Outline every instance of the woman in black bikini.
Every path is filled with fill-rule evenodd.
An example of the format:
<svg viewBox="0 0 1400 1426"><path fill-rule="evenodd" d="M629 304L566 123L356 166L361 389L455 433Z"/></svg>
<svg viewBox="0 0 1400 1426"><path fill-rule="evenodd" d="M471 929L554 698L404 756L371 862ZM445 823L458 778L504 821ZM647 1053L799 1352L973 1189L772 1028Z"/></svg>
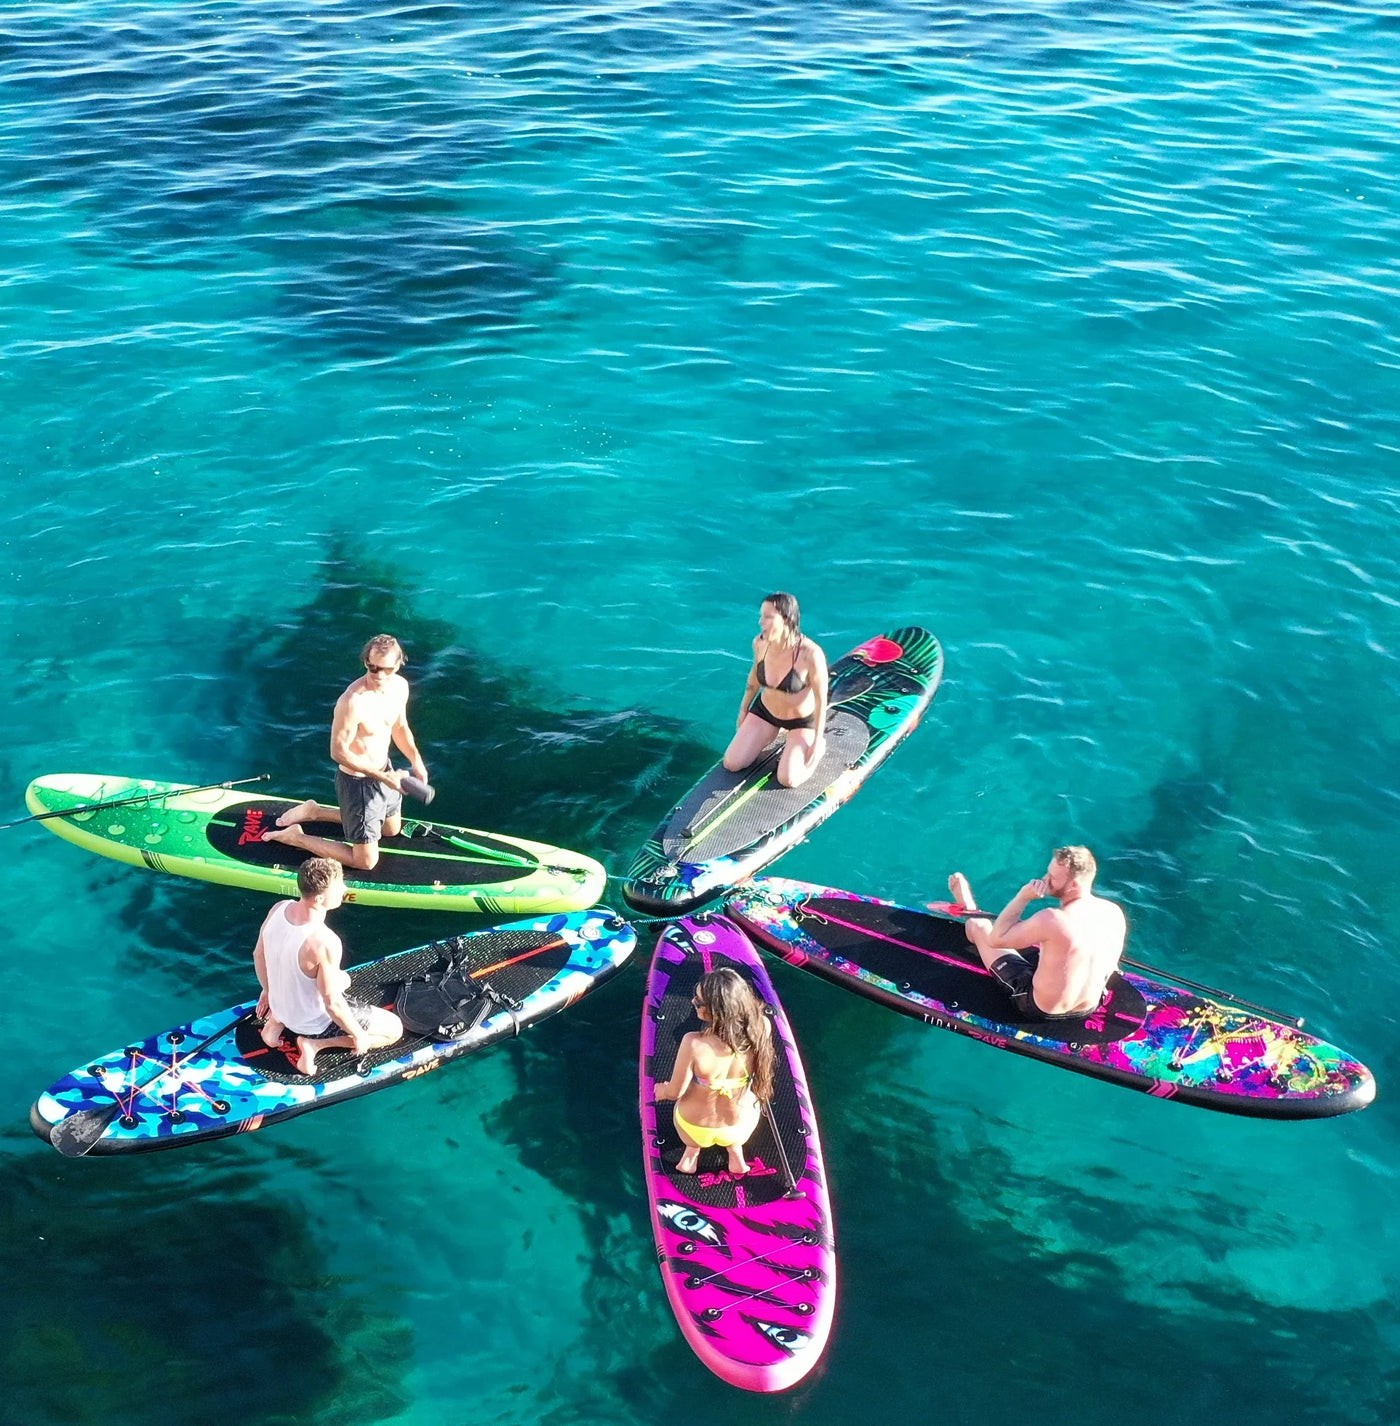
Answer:
<svg viewBox="0 0 1400 1426"><path fill-rule="evenodd" d="M798 601L789 593L767 595L761 606L760 633L753 641L754 662L751 667L735 734L723 758L725 768L736 772L751 766L779 731L787 732L776 775L782 786L797 787L808 779L823 755L828 694L827 667L821 647L801 634Z"/></svg>

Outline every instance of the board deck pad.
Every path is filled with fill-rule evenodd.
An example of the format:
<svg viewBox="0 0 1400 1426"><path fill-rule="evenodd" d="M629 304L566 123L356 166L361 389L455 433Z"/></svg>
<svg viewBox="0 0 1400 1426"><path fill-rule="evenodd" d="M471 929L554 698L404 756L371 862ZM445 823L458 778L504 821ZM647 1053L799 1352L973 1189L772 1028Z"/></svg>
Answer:
<svg viewBox="0 0 1400 1426"><path fill-rule="evenodd" d="M35 779L25 796L32 813L72 812L44 822L50 831L86 849L136 866L281 895L295 895L296 870L311 853L282 842L263 842L262 836L294 802L286 797L256 796L226 788L192 788L180 783L85 774L58 774ZM504 915L577 911L596 904L606 885L605 869L593 858L543 843L405 816L401 835L380 841L380 863L371 871L345 868L347 902ZM343 841L343 831L335 821L304 824L308 834ZM135 795L147 799L137 804L92 808L91 804L117 803Z"/></svg>
<svg viewBox="0 0 1400 1426"><path fill-rule="evenodd" d="M436 884L488 884L516 879L538 867L536 859L522 857L519 850L480 833L473 834L470 847L482 849L477 857L460 841L451 841L431 823L405 820L401 835L380 840L380 861L373 870L354 870L355 881L382 885L429 886ZM299 867L312 853L284 843L262 840L262 832L274 828L278 817L295 804L288 799L261 799L238 807L236 816L212 818L206 833L211 846L226 857L249 866L268 868ZM345 839L341 825L328 820L300 824L307 834L333 840Z"/></svg>
<svg viewBox="0 0 1400 1426"><path fill-rule="evenodd" d="M717 765L671 809L635 855L624 880L624 896L633 907L648 913L678 914L698 906L759 871L802 840L856 792L870 774L916 726L937 690L944 661L937 639L925 629L910 626L868 640L830 666L827 746L816 770L798 789L779 785L775 768L787 735L780 732L749 768L734 774Z"/></svg>
<svg viewBox="0 0 1400 1426"><path fill-rule="evenodd" d="M572 952L569 943L557 934L534 929L526 931L496 931L475 940L467 936L439 942L352 969L348 998L392 1010L404 981L424 973L444 971L450 954L477 973L500 964L501 968L489 972L489 984L495 991L522 1004L564 968ZM357 1061L351 1049L325 1049L317 1055L315 1076L307 1077L295 1067L299 1050L295 1036L286 1033L276 1050L264 1045L259 1026L249 1021L238 1026L235 1039L240 1056L266 1078L277 1083L324 1083L341 1077L353 1061L357 1071L392 1062L434 1043L437 1037L408 1033L392 1045L369 1052Z"/></svg>
<svg viewBox="0 0 1400 1426"><path fill-rule="evenodd" d="M825 788L859 759L869 745L870 729L861 721L838 709L828 722L826 750L808 782L797 788L783 787L776 779L777 757L785 740L776 738L755 765L758 775L752 769L736 772L718 766L681 802L662 835L662 845L668 857L702 861L729 855L759 839L798 814L812 800L812 787Z"/></svg>
<svg viewBox="0 0 1400 1426"><path fill-rule="evenodd" d="M665 1288L683 1334L706 1365L731 1384L759 1391L783 1390L809 1372L824 1351L834 1305L836 1267L831 1215L818 1131L795 1041L758 953L730 920L702 915L667 926L656 947L643 1011L640 1089L645 1173L654 1234ZM715 1146L701 1151L696 1175L675 1172L685 1147L673 1127L674 1103L655 1103L654 1083L670 1078L683 1035L702 1028L691 1001L701 975L725 965L741 974L769 1008L777 1058L771 1121L765 1112L744 1149L751 1172L738 1178L729 1173L727 1149Z"/></svg>
<svg viewBox="0 0 1400 1426"><path fill-rule="evenodd" d="M1365 1107L1375 1095L1371 1071L1338 1048L1279 1021L1129 969L1113 974L1099 1008L1083 1017L1048 1022L1022 1014L967 942L961 908L926 911L783 878L761 877L729 897L728 912L764 946L790 962L903 1013L991 1044L1154 1095L1236 1114L1276 1118L1326 1117Z"/></svg>
<svg viewBox="0 0 1400 1426"><path fill-rule="evenodd" d="M67 1074L38 1098L29 1115L35 1132L59 1148L65 1139L60 1124L72 1115L113 1113L92 1154L143 1152L199 1143L243 1132L421 1076L454 1059L475 1053L562 1009L616 973L635 949L635 930L608 910L538 918L434 943L351 969L351 996L391 1008L404 979L445 966L449 955L471 965L473 978L515 1005L500 1004L479 1024L450 1039L408 1034L394 1045L357 1058L346 1048L321 1051L313 1077L297 1072L295 1038L287 1035L276 1049L265 1047L250 1001L126 1045Z"/></svg>
<svg viewBox="0 0 1400 1426"><path fill-rule="evenodd" d="M803 930L821 946L894 984L900 992L913 991L967 1014L1017 1028L1036 1027L1036 1032L1044 1035L1047 1022L1025 1015L1010 999L1004 987L985 968L967 938L962 921L875 902L816 897L802 905L800 917ZM1148 1009L1140 991L1117 972L1110 979L1104 1004L1081 1017L1054 1021L1055 1037L1080 1043L1106 1044L1138 1032ZM1038 954L1033 950L1026 957L1034 964Z"/></svg>

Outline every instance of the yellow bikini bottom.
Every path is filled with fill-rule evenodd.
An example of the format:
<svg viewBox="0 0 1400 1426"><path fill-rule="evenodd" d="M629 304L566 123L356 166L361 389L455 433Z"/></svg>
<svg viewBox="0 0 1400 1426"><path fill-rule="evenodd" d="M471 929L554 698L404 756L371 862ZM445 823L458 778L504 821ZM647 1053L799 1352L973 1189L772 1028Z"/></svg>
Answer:
<svg viewBox="0 0 1400 1426"><path fill-rule="evenodd" d="M757 1127L761 1111L759 1106L755 1105L751 1114L745 1116L744 1120L735 1125L707 1126L697 1126L684 1119L677 1111L672 1116L677 1129L684 1132L691 1142L701 1148L717 1146L726 1148L743 1144L750 1138Z"/></svg>

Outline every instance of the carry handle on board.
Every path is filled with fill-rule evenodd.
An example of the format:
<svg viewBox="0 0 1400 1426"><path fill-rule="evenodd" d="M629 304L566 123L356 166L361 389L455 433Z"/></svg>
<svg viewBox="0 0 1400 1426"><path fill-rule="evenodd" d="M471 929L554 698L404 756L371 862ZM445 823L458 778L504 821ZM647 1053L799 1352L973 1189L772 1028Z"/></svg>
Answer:
<svg viewBox="0 0 1400 1426"><path fill-rule="evenodd" d="M233 788L270 780L271 774L265 773L253 777L227 781L195 787L170 787L140 795L109 801L104 801L63 809L34 814L0 825L0 831L26 823L101 811L137 804L166 797L183 796L199 792Z"/></svg>
<svg viewBox="0 0 1400 1426"><path fill-rule="evenodd" d="M216 1040L229 1033L254 1016L255 1006L215 1031L181 1057L177 1051L173 1054L172 1062L139 1086L133 1086L126 1106L112 1090L114 1102L110 1108L82 1110L59 1121L50 1129L49 1142L65 1157L83 1157L94 1147L117 1114L133 1105L137 1097L146 1093L151 1087Z"/></svg>

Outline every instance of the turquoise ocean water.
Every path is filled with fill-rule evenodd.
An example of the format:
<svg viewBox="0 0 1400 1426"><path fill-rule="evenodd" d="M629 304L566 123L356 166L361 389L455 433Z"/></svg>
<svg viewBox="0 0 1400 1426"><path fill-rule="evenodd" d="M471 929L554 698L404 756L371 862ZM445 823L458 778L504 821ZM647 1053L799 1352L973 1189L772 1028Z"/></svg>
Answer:
<svg viewBox="0 0 1400 1426"><path fill-rule="evenodd" d="M1136 955L1294 1011L1374 1067L1382 1093L1363 1115L1315 1124L1253 1123L1153 1101L925 1029L780 966L774 972L805 1051L829 1152L844 1288L825 1367L787 1398L752 1399L712 1379L682 1343L662 1295L641 1200L635 1094L638 969L501 1053L227 1145L130 1161L64 1161L30 1136L25 1112L39 1089L95 1052L245 996L262 898L99 862L36 828L8 830L8 944L0 971L0 1421L6 1423L396 1423L908 1422L1385 1423L1400 1419L1397 1056L1400 771L1400 344L1400 22L1383 3L500 3L15 3L0 11L0 582L7 714L0 778L8 818L34 774L81 769L205 781L271 770L280 788L324 789L328 711L366 634L389 627L410 647L417 723L445 818L578 846L614 867L727 738L761 594L790 587L829 653L911 620L945 641L948 676L923 729L782 872L909 900L935 895L954 866L999 903L1068 839L1090 842L1131 918ZM338 924L356 961L441 934L439 918L348 908Z"/></svg>

